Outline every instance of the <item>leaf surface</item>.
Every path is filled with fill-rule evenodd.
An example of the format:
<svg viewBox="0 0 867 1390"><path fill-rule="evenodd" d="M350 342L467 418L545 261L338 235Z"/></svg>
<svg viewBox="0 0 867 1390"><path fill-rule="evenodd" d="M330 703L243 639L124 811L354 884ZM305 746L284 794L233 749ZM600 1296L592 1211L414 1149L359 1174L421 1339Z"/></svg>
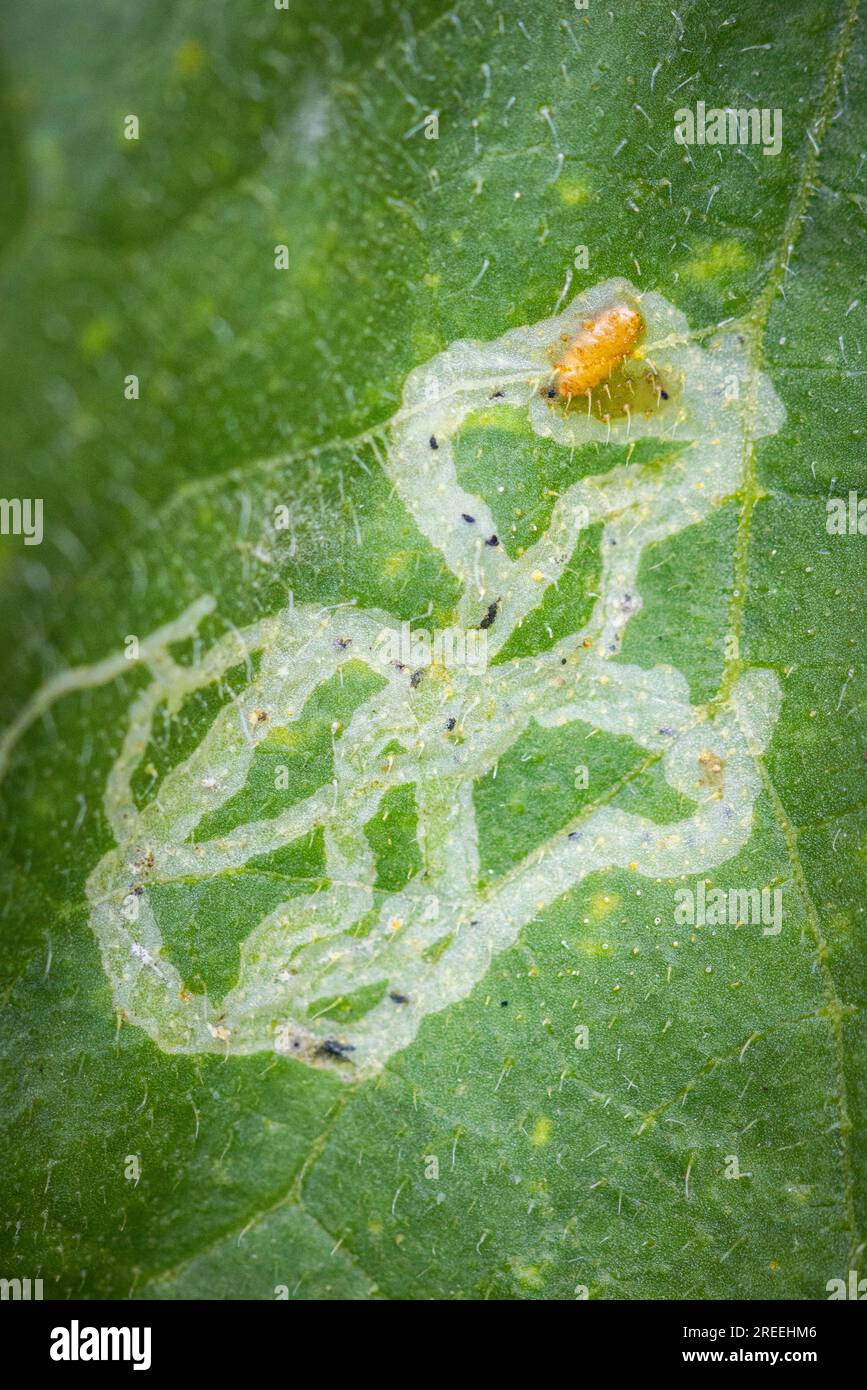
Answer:
<svg viewBox="0 0 867 1390"><path fill-rule="evenodd" d="M3 1277L41 1277L53 1298L815 1298L862 1261L865 1223L864 536L828 532L826 498L867 492L863 440L865 34L853 4L666 6L360 3L208 6L33 3L9 14L3 56L5 342L0 355L6 497L44 498L43 545L3 535L3 985ZM626 294L644 307L654 369L675 386L666 407L606 426L544 397L554 351L602 303ZM677 146L673 111L695 105L782 110L783 149ZM681 923L676 894L780 890L783 921ZM420 632L486 635L484 661L416 661Z"/></svg>

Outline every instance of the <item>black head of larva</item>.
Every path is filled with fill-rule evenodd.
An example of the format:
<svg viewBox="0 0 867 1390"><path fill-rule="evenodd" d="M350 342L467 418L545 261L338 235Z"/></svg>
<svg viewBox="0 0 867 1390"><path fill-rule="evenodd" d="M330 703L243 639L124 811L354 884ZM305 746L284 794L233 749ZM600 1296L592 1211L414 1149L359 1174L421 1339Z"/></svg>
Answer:
<svg viewBox="0 0 867 1390"><path fill-rule="evenodd" d="M319 1046L316 1051L318 1056L329 1056L341 1060L347 1060L347 1054L355 1050L354 1046L334 1039L326 1039Z"/></svg>
<svg viewBox="0 0 867 1390"><path fill-rule="evenodd" d="M495 601L489 605L485 614L480 620L479 627L483 629L489 628L496 619L498 611L499 601Z"/></svg>

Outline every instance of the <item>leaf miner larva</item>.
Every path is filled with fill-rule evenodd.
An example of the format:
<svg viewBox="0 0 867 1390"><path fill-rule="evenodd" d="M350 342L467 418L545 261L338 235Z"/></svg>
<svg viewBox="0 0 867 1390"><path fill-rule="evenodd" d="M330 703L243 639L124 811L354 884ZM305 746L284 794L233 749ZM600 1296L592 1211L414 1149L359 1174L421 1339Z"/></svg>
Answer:
<svg viewBox="0 0 867 1390"><path fill-rule="evenodd" d="M615 367L633 351L644 326L643 319L637 310L624 304L615 304L605 309L594 318L585 321L583 328L568 345L564 354L554 368L557 393L568 401L579 395L585 395L610 377Z"/></svg>

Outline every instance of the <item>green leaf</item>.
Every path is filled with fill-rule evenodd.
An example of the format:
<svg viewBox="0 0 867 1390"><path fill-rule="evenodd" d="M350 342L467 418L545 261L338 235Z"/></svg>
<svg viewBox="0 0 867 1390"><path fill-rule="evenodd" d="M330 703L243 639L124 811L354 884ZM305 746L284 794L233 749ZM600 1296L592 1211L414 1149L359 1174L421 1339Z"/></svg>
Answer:
<svg viewBox="0 0 867 1390"><path fill-rule="evenodd" d="M829 1281L864 1269L867 1187L864 907L864 463L865 33L852 4L631 6L385 3L182 5L35 1L8 14L2 57L4 339L0 383L6 429L1 608L7 655L0 748L4 875L2 1057L3 1277L41 1277L53 1298L827 1298ZM557 363L613 305L638 309L645 331L586 398L562 399ZM674 112L705 108L781 112L782 144L677 144ZM41 498L42 544L26 544L12 501Z"/></svg>

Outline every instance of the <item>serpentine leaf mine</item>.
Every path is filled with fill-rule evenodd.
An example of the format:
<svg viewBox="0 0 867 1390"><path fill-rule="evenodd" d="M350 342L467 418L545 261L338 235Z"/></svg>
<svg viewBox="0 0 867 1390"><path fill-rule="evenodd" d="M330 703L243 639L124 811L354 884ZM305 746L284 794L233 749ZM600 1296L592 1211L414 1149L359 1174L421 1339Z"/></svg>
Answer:
<svg viewBox="0 0 867 1390"><path fill-rule="evenodd" d="M408 376L399 410L372 438L377 458L410 514L462 585L456 622L487 637L489 662L447 665L424 679L402 662L383 660L383 638L401 626L383 611L296 604L219 640L192 667L176 664L169 649L214 606L207 597L141 644L150 679L131 704L127 734L105 790L105 811L116 841L87 881L90 914L116 1010L168 1052L285 1053L348 1078L369 1075L414 1038L425 1016L462 999L543 908L593 872L617 865L640 877L671 878L711 870L736 854L749 839L759 783L754 756L766 748L781 702L776 674L752 669L714 706L693 706L685 676L667 665L644 669L619 658L624 628L642 604L637 575L644 548L702 520L738 489L746 439L777 432L785 414L768 381L750 367L736 335L721 333L699 346L682 314L660 296L614 279L576 297L562 313L488 342L458 341ZM580 720L631 739L660 760L668 784L697 803L692 816L664 825L606 804L594 804L509 871L481 887L473 787L515 743L532 719L548 730ZM661 466L629 462L572 482L556 499L546 532L516 558L499 541L489 505L460 486L452 444L470 414L521 409L535 434L571 451L589 444L657 439L667 450ZM169 898L195 946L197 892L297 844L321 849L321 873L296 881L241 941L239 967L218 999L186 980L162 936ZM261 749L289 738L320 686L361 673L368 679L344 724L332 726L333 776L271 815L209 830L216 813L241 796ZM583 528L600 525L602 566L591 615L585 625L536 655L494 660L514 631L559 581ZM154 797L140 808L132 787L160 710L175 714L188 697L240 665L244 675L194 751L164 776ZM416 799L417 870L383 894L367 827L397 793ZM112 660L67 675L33 701L21 728L61 694L112 678ZM333 1000L354 1001L335 1022ZM587 393L588 407L568 408L577 393Z"/></svg>

